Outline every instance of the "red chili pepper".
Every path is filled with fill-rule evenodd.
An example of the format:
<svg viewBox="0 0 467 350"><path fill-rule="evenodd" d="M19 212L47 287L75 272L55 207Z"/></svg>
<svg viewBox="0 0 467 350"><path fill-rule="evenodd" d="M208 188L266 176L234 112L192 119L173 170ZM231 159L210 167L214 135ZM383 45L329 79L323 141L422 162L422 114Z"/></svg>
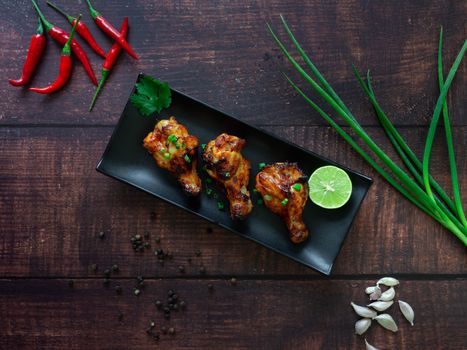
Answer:
<svg viewBox="0 0 467 350"><path fill-rule="evenodd" d="M106 53L99 45L95 40L92 35L85 23L82 21L80 21L76 29L76 31L88 44L97 54L105 59L106 57ZM47 0L47 5L48 5L67 18L67 19L72 26L75 24L76 18L69 15L56 5Z"/></svg>
<svg viewBox="0 0 467 350"><path fill-rule="evenodd" d="M24 64L21 78L17 80L9 80L9 83L14 86L23 86L27 84L30 80L41 57L44 51L46 43L46 39L43 31L43 27L40 18L39 20L39 25L36 34L32 36L29 47L26 60Z"/></svg>
<svg viewBox="0 0 467 350"><path fill-rule="evenodd" d="M120 45L129 55L138 60L138 57L130 45L127 41L126 38L121 35L119 31L112 26L100 13L93 8L89 0L87 2L91 16L94 20L97 26L108 35L113 39L119 43Z"/></svg>
<svg viewBox="0 0 467 350"><path fill-rule="evenodd" d="M58 27L53 25L47 21L42 13L39 8L35 0L31 0L46 30L51 37L58 43L63 46L67 41L69 39L69 35L62 29ZM72 39L71 44L71 48L73 52L76 57L82 64L86 72L94 85L98 85L96 78L89 60L85 52L79 43L74 39Z"/></svg>
<svg viewBox="0 0 467 350"><path fill-rule="evenodd" d="M71 74L72 66L71 48L71 44L77 25L81 19L81 15L79 15L76 22L71 31L69 38L65 44L61 52L61 57L59 74L55 82L48 86L43 88L29 88L29 90L42 94L49 94L59 90L61 88L67 83Z"/></svg>
<svg viewBox="0 0 467 350"><path fill-rule="evenodd" d="M99 94L115 63L120 53L122 48L118 42L115 42L112 46L103 64L102 75L101 79L94 95L93 99L89 108L89 112L91 112L95 104L97 98ZM125 17L124 21L121 28L120 33L125 39L128 31L128 17Z"/></svg>

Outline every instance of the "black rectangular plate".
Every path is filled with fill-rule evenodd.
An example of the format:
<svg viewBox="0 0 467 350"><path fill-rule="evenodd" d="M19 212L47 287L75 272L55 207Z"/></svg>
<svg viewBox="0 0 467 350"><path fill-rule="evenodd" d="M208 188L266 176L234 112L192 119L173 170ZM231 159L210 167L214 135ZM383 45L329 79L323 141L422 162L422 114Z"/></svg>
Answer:
<svg viewBox="0 0 467 350"><path fill-rule="evenodd" d="M305 265L329 275L335 259L350 228L356 214L372 182L370 178L360 174L243 122L172 89L172 105L158 116L159 120L174 115L178 121L186 126L189 132L198 137L201 143L206 143L224 132L246 139L247 143L242 153L251 163L250 191L252 190L259 163L264 162L268 164L275 162L296 162L308 176L318 167L331 164L339 166L347 171L353 184L353 191L349 202L339 209L329 210L323 209L308 201L303 216L311 235L306 242L297 245L290 242L287 230L280 217L273 214L266 207L256 204L257 195L252 194L254 209L245 222L232 222L228 211L218 211L217 200L227 202L221 190L214 187L215 192L219 194L218 200L209 197L203 192L197 199L189 198L183 194L177 180L166 171L158 167L142 144L143 139L155 127L156 117L142 117L129 100L97 167L98 171L107 175L136 187L231 231L252 240ZM203 163L200 157L198 165L204 188L206 175L201 169Z"/></svg>

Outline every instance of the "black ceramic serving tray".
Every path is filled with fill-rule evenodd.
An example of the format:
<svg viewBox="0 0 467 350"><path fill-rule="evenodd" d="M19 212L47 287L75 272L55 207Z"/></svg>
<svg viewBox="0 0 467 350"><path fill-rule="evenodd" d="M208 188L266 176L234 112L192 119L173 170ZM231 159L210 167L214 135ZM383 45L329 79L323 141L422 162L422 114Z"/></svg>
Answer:
<svg viewBox="0 0 467 350"><path fill-rule="evenodd" d="M172 89L172 105L156 117L143 117L129 100L97 167L98 171L149 193L233 232L252 240L305 265L329 275L333 264L361 204L371 184L371 179L329 160L245 123L192 98ZM166 118L173 115L181 123L185 125L190 133L198 137L201 143L206 143L224 132L243 138L247 141L243 154L251 163L250 189L254 206L253 211L244 222L235 222L231 220L226 199L219 188L205 182L206 175L201 169L203 164L199 154L198 169L203 182L203 188L212 187L218 196L217 200L207 195L205 191L197 198L190 198L183 194L178 182L166 171L158 167L142 144L143 139L153 128L158 119ZM262 162L269 163L285 161L296 162L308 177L316 168L330 164L337 165L347 171L353 184L353 190L350 200L341 208L333 210L322 209L308 200L303 216L310 233L309 239L305 242L297 245L290 242L287 230L280 217L275 215L262 205L257 204L258 197L251 192L254 186L254 178L259 170L258 164ZM221 212L218 208L218 200L226 203L226 210Z"/></svg>

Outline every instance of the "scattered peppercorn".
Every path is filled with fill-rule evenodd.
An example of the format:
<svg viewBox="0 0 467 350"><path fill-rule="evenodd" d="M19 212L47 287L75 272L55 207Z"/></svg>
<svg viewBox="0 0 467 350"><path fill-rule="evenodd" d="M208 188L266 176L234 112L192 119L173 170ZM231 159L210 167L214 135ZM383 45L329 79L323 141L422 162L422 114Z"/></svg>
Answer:
<svg viewBox="0 0 467 350"><path fill-rule="evenodd" d="M184 273L185 271L185 270L184 266L180 265L179 267L178 265L178 269L180 273Z"/></svg>
<svg viewBox="0 0 467 350"><path fill-rule="evenodd" d="M141 292L139 289L135 288L134 291L135 296L139 296Z"/></svg>
<svg viewBox="0 0 467 350"><path fill-rule="evenodd" d="M98 265L94 263L92 264L91 265L91 269L93 272L97 272L98 270Z"/></svg>
<svg viewBox="0 0 467 350"><path fill-rule="evenodd" d="M175 328L171 327L168 329L168 333L171 335L174 335L175 333Z"/></svg>
<svg viewBox="0 0 467 350"><path fill-rule="evenodd" d="M185 309L186 307L186 302L183 300L181 300L179 306L180 304L180 308L182 309Z"/></svg>
<svg viewBox="0 0 467 350"><path fill-rule="evenodd" d="M214 287L212 284L208 284L208 289L209 291L213 291Z"/></svg>
<svg viewBox="0 0 467 350"><path fill-rule="evenodd" d="M168 296L170 297L174 295L172 294L176 294L175 293L171 288L168 292Z"/></svg>
<svg viewBox="0 0 467 350"><path fill-rule="evenodd" d="M152 319L149 324L149 327L153 329L154 327L155 329L155 323Z"/></svg>
<svg viewBox="0 0 467 350"><path fill-rule="evenodd" d="M119 285L118 284L115 288L115 292L118 294L122 294L122 287Z"/></svg>
<svg viewBox="0 0 467 350"><path fill-rule="evenodd" d="M102 241L105 237L105 233L102 231L100 231L98 235L98 236Z"/></svg>
<svg viewBox="0 0 467 350"><path fill-rule="evenodd" d="M145 231L143 235L144 237L144 238L148 239L149 237L149 232L147 231Z"/></svg>
<svg viewBox="0 0 467 350"><path fill-rule="evenodd" d="M110 279L106 278L103 280L103 284L106 288L107 287L110 285Z"/></svg>
<svg viewBox="0 0 467 350"><path fill-rule="evenodd" d="M199 269L199 273L201 274L205 274L206 272L206 270L204 266L202 264Z"/></svg>
<svg viewBox="0 0 467 350"><path fill-rule="evenodd" d="M164 326L161 327L161 331L163 334L167 334L167 328Z"/></svg>
<svg viewBox="0 0 467 350"><path fill-rule="evenodd" d="M119 269L118 265L114 264L112 267L112 271L117 272L119 271Z"/></svg>
<svg viewBox="0 0 467 350"><path fill-rule="evenodd" d="M147 249L150 248L150 243L148 242L144 242L143 245L143 247Z"/></svg>
<svg viewBox="0 0 467 350"><path fill-rule="evenodd" d="M230 281L231 285L236 285L237 283L237 279L233 277L232 277Z"/></svg>
<svg viewBox="0 0 467 350"><path fill-rule="evenodd" d="M198 257L200 257L202 253L201 252L199 249L195 251L195 255Z"/></svg>
<svg viewBox="0 0 467 350"><path fill-rule="evenodd" d="M105 269L103 273L105 277L109 277L111 272L110 273L110 269Z"/></svg>
<svg viewBox="0 0 467 350"><path fill-rule="evenodd" d="M71 278L68 282L68 286L71 288L75 287L74 286L74 282Z"/></svg>
<svg viewBox="0 0 467 350"><path fill-rule="evenodd" d="M164 317L166 320L170 320L170 311L169 313L165 313L164 316Z"/></svg>
<svg viewBox="0 0 467 350"><path fill-rule="evenodd" d="M155 303L156 307L159 309L161 309L163 305L161 301L160 300L156 300Z"/></svg>
<svg viewBox="0 0 467 350"><path fill-rule="evenodd" d="M156 240L155 238L156 243L158 243L159 244L161 240L161 238L160 237L156 237Z"/></svg>

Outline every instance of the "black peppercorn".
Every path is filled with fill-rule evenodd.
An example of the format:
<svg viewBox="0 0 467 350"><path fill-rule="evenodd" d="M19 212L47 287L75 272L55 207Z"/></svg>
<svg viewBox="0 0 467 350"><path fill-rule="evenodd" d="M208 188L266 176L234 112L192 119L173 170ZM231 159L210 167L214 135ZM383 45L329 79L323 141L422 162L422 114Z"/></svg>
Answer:
<svg viewBox="0 0 467 350"><path fill-rule="evenodd" d="M174 335L175 333L175 328L171 327L168 329L168 333L171 335Z"/></svg>
<svg viewBox="0 0 467 350"><path fill-rule="evenodd" d="M118 265L114 264L112 267L112 271L117 272L119 271L119 269Z"/></svg>
<svg viewBox="0 0 467 350"><path fill-rule="evenodd" d="M105 233L102 231L100 231L98 235L99 239L103 240L105 237Z"/></svg>
<svg viewBox="0 0 467 350"><path fill-rule="evenodd" d="M201 274L205 274L206 272L206 270L204 266L202 264L199 269L199 273Z"/></svg>
<svg viewBox="0 0 467 350"><path fill-rule="evenodd" d="M110 280L107 278L106 277L103 281L103 285L106 287L108 287L110 284Z"/></svg>
<svg viewBox="0 0 467 350"><path fill-rule="evenodd" d="M115 288L116 293L118 294L122 294L122 287L119 285L118 284Z"/></svg>
<svg viewBox="0 0 467 350"><path fill-rule="evenodd" d="M103 273L105 277L109 277L111 272L110 273L110 269L105 269Z"/></svg>
<svg viewBox="0 0 467 350"><path fill-rule="evenodd" d="M91 269L94 273L95 272L98 270L98 265L94 263L92 264L91 265Z"/></svg>
<svg viewBox="0 0 467 350"><path fill-rule="evenodd" d="M186 302L182 300L181 302L180 300L180 304L179 304L181 309L185 309L186 307Z"/></svg>
<svg viewBox="0 0 467 350"><path fill-rule="evenodd" d="M184 273L185 271L185 270L184 266L180 265L179 267L178 265L178 269L180 273Z"/></svg>
<svg viewBox="0 0 467 350"><path fill-rule="evenodd" d="M71 288L75 287L74 286L74 282L71 278L68 282L68 286Z"/></svg>
<svg viewBox="0 0 467 350"><path fill-rule="evenodd" d="M155 303L156 307L159 309L161 309L163 305L161 301L160 300L156 300Z"/></svg>

